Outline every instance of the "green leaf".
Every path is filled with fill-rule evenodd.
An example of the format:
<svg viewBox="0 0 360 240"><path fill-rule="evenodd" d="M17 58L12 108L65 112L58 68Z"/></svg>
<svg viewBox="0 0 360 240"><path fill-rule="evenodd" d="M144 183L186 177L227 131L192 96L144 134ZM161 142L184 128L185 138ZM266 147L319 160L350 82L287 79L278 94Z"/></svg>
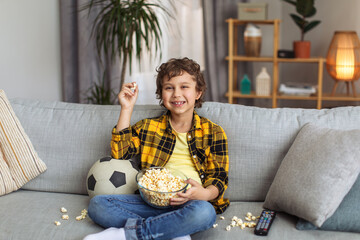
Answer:
<svg viewBox="0 0 360 240"><path fill-rule="evenodd" d="M304 17L308 15L313 11L314 5L314 0L297 0L296 5L296 10L298 13Z"/></svg>
<svg viewBox="0 0 360 240"><path fill-rule="evenodd" d="M95 38L98 55L101 56L102 52L106 54L110 54L112 61L118 55L122 61L128 60L130 73L131 75L131 64L134 50L135 57L140 61L142 52L146 49L146 51L152 51L152 43L155 43L155 53L161 52L162 43L161 45L162 34L157 14L164 14L165 16L173 18L170 12L162 5L161 1L155 1L148 3L144 0L90 0L90 2L80 9L96 12L97 14L92 27L92 34ZM144 42L145 48L142 47ZM133 47L133 39L135 44ZM174 7L173 3L170 5Z"/></svg>
<svg viewBox="0 0 360 240"><path fill-rule="evenodd" d="M315 7L313 7L311 11L310 10L308 14L303 17L307 18L312 17L316 14L317 11Z"/></svg>
<svg viewBox="0 0 360 240"><path fill-rule="evenodd" d="M306 25L304 29L304 33L308 32L309 31L319 24L321 23L321 21L315 20L311 22Z"/></svg>
<svg viewBox="0 0 360 240"><path fill-rule="evenodd" d="M290 14L291 17L299 28L302 29L303 29L306 23L306 21L302 18L297 15L293 14Z"/></svg>

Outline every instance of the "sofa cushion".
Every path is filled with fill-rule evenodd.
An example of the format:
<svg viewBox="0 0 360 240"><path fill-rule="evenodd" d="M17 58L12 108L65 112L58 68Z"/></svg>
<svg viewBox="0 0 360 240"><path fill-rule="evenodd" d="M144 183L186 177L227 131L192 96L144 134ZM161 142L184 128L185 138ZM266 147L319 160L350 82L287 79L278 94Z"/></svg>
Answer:
<svg viewBox="0 0 360 240"><path fill-rule="evenodd" d="M116 105L112 106L66 103L62 102L33 100L13 99L11 103L16 113L30 137L40 157L46 164L48 168L46 172L22 187L23 189L45 191L61 192L83 194L87 194L86 185L86 177L91 167L98 159L111 154L110 144L111 136L111 132L118 119L120 111L120 106ZM137 106L133 114L131 121L132 124L146 117L154 117L160 115L164 110L159 106Z"/></svg>
<svg viewBox="0 0 360 240"><path fill-rule="evenodd" d="M301 219L297 222L296 228L299 230L313 230L317 229L324 230L337 231L356 232L360 232L360 206L359 202L360 196L360 174L355 183L348 194L345 197L335 212L330 218L325 221L321 228L318 228L309 222L305 220Z"/></svg>
<svg viewBox="0 0 360 240"><path fill-rule="evenodd" d="M295 138L301 126L308 122L315 122L322 126L338 129L360 129L360 107L344 107L318 110L312 109L293 109L285 108L269 109L222 103L205 102L202 108L196 110L198 114L207 118L223 127L227 135L230 165L229 170L229 186L224 196L232 201L240 200L245 201L263 201L274 178L277 170ZM25 189L86 194L86 177L89 170L95 161L111 153L110 145L111 131L118 119L120 106L112 106L81 104L23 99L12 99L11 103L16 114L42 160L46 163L48 170L24 186ZM131 125L144 118L159 116L165 110L159 106L153 105L136 105L132 114Z"/></svg>
<svg viewBox="0 0 360 240"><path fill-rule="evenodd" d="M300 131L290 149L282 162L266 197L264 207L275 210L284 211L302 218L310 222L319 227L333 214L353 185L360 171L360 150L359 146L360 142L360 130L338 130L318 127L312 124L306 124Z"/></svg>
<svg viewBox="0 0 360 240"><path fill-rule="evenodd" d="M0 210L1 214L0 229L0 239L33 240L56 240L78 240L83 239L86 235L104 230L92 221L88 216L84 219L80 221L76 221L76 216L80 216L83 209L87 209L89 202L89 197L84 195L30 191L21 189L16 192L0 197ZM62 220L63 213L59 210L64 206L67 210L68 220ZM57 227L53 222L58 221L62 224Z"/></svg>
<svg viewBox="0 0 360 240"><path fill-rule="evenodd" d="M89 201L89 197L84 195L42 192L24 190L20 190L14 193L0 197L0 213L6 212L6 216L0 222L0 233L1 239L27 240L31 239L42 240L78 240L83 239L86 235L102 231L104 229L96 224L88 217L80 221L76 221L75 217L79 215L81 210L87 208ZM255 215L261 213L262 207L262 202L232 202L228 209L222 215L218 215L216 222L219 226L198 233L191 236L192 240L231 239L235 239L258 240L263 238L254 234L254 228L246 228L242 230L238 227L233 227L230 232L225 230L226 226L230 225L232 216L236 216L243 219L247 212L251 212ZM268 240L273 239L280 240L284 239L299 240L336 240L340 239L353 240L358 240L360 234L345 232L339 232L335 234L328 231L299 231L294 227L298 219L285 213L278 213L272 226L268 236L264 239ZM68 210L69 220L61 220L60 207L64 207ZM55 226L53 221L61 221L61 226ZM224 216L226 220L221 220L219 216Z"/></svg>
<svg viewBox="0 0 360 240"><path fill-rule="evenodd" d="M354 240L359 238L358 233L340 232L335 233L328 231L298 231L295 227L298 218L285 213L277 213L276 217L267 236L265 237L258 236L254 234L254 228L248 228L242 229L239 227L232 227L230 231L226 231L226 227L231 224L231 219L235 216L243 220L247 213L250 212L254 215L259 215L262 210L262 206L263 202L231 202L231 203L227 210L222 214L217 216L216 224L219 225L215 228L211 228L207 230L191 235L191 239L195 240L199 239L204 240L216 239L237 240L241 239L252 240L306 240L322 240L339 239ZM225 219L223 220L219 219L222 215Z"/></svg>
<svg viewBox="0 0 360 240"><path fill-rule="evenodd" d="M8 166L11 175L17 187L19 188L46 170L46 166L42 160L38 156L29 138L25 132L20 122L16 116L3 90L0 90L0 141L1 145L0 145L3 156Z"/></svg>

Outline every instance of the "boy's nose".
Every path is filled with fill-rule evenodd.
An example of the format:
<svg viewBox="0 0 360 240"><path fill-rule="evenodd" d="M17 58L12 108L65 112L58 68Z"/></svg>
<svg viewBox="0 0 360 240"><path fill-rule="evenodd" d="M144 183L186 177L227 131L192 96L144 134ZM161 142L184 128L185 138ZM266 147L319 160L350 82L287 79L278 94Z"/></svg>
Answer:
<svg viewBox="0 0 360 240"><path fill-rule="evenodd" d="M178 88L174 88L173 96L175 97L180 96L180 89Z"/></svg>

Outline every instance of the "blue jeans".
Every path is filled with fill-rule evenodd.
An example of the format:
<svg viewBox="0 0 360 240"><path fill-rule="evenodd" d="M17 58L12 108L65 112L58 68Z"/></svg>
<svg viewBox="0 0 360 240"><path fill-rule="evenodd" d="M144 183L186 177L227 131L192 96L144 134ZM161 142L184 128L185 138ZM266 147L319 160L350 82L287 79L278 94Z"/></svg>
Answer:
<svg viewBox="0 0 360 240"><path fill-rule="evenodd" d="M143 201L140 195L98 195L91 199L88 209L88 214L93 221L105 228L113 227L125 229L126 239L147 239L168 239L191 234L208 229L215 223L216 215L214 207L208 201L194 200L190 201L179 207L175 207L168 209L158 209L150 206Z"/></svg>

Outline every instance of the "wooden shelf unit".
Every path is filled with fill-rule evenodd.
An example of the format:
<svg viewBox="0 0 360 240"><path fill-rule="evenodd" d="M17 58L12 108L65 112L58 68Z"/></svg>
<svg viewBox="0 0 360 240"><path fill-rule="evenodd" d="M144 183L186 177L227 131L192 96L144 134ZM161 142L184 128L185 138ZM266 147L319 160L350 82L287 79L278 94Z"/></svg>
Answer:
<svg viewBox="0 0 360 240"><path fill-rule="evenodd" d="M326 63L326 59L321 57L301 58L278 58L277 55L279 44L279 29L280 21L279 19L259 21L248 21L233 19L227 19L228 27L228 35L229 39L228 46L229 53L225 58L228 62L228 91L226 95L228 102L232 104L236 98L267 99L272 99L272 108L276 108L278 100L309 100L317 102L317 109L322 109L322 101L360 101L360 97L355 97L344 95L339 95L331 96L331 94L323 93L323 79L324 63ZM317 85L318 87L317 94L313 96L305 96L283 95L278 92L279 82L279 63L310 63L317 64L318 71L317 78ZM241 62L239 61L258 62L270 62L273 64L272 71L273 69L272 80L272 92L270 96L259 96L252 92L246 95L240 93L237 89L238 70L236 62ZM243 35L238 33L238 26L244 25L250 23L258 25L273 25L273 56L248 57L238 55L238 37Z"/></svg>

